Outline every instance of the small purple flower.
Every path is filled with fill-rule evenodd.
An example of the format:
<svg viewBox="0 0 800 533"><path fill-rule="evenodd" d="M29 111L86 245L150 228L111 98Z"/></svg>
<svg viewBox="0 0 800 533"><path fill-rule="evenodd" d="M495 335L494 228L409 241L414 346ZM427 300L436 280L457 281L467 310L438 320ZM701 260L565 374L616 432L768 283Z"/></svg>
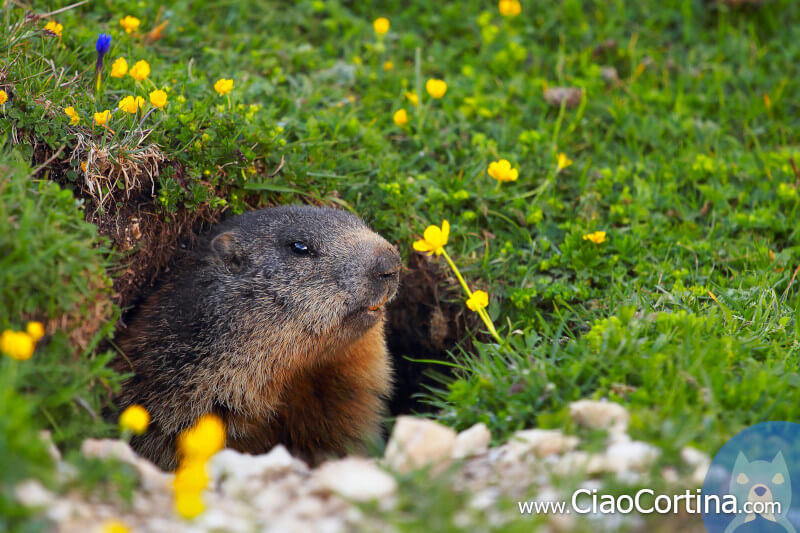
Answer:
<svg viewBox="0 0 800 533"><path fill-rule="evenodd" d="M98 36L96 44L96 48L99 58L102 58L108 51L110 47L112 38L109 34L103 33ZM99 60L102 61L102 59Z"/></svg>
<svg viewBox="0 0 800 533"><path fill-rule="evenodd" d="M103 61L104 55L109 51L112 39L110 35L105 33L103 33L98 36L96 43L97 59L95 72L96 78L96 91L99 95L101 85Z"/></svg>

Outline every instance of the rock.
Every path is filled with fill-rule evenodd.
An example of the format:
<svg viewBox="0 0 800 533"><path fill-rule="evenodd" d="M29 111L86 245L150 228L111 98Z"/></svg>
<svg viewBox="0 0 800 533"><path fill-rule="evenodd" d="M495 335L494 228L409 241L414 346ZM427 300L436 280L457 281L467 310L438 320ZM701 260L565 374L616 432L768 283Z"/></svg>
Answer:
<svg viewBox="0 0 800 533"><path fill-rule="evenodd" d="M456 432L434 421L406 416L402 416L397 419L386 449L385 460L390 467L400 472L406 472L431 465L433 473L438 473L449 465L456 438Z"/></svg>
<svg viewBox="0 0 800 533"><path fill-rule="evenodd" d="M659 449L647 443L639 441L631 441L627 442L619 442L611 445L606 451L604 455L604 470L615 473L622 473L631 471L642 472L649 468L654 461L659 457L660 453Z"/></svg>
<svg viewBox="0 0 800 533"><path fill-rule="evenodd" d="M14 491L15 499L21 504L27 507L42 507L50 505L54 499L53 494L43 487L41 483L34 479L29 479L21 482L15 486Z"/></svg>
<svg viewBox="0 0 800 533"><path fill-rule="evenodd" d="M580 400L570 404L570 413L574 421L579 424L592 429L606 430L610 433L624 433L627 429L629 421L629 415L626 409L621 405L613 402L589 400Z"/></svg>
<svg viewBox="0 0 800 533"><path fill-rule="evenodd" d="M680 452L681 457L687 465L693 468L693 472L691 476L692 482L696 485L703 485L711 463L711 458L706 454L692 447L686 446Z"/></svg>
<svg viewBox="0 0 800 533"><path fill-rule="evenodd" d="M128 444L120 440L108 439L87 439L82 444L81 450L83 455L88 458L95 458L104 459L113 458L133 466L139 475L141 487L146 491L162 491L170 488L173 476L162 471L152 463L137 455Z"/></svg>
<svg viewBox="0 0 800 533"><path fill-rule="evenodd" d="M551 106L560 107L564 102L567 108L575 108L581 101L583 93L582 89L571 87L555 87L544 90L544 98Z"/></svg>
<svg viewBox="0 0 800 533"><path fill-rule="evenodd" d="M452 452L452 459L462 459L485 453L488 449L489 444L491 440L491 433L485 424L478 423L457 435Z"/></svg>
<svg viewBox="0 0 800 533"><path fill-rule="evenodd" d="M268 478L282 475L294 469L307 470L306 465L301 461L292 457L283 445L276 445L268 453L256 456L242 453L232 449L224 449L213 456L209 462L209 472L212 478L221 480L230 479L241 481L250 478Z"/></svg>
<svg viewBox="0 0 800 533"><path fill-rule="evenodd" d="M695 467L702 465L706 465L711 462L710 457L706 454L690 446L686 446L681 450L680 455L683 460L688 466Z"/></svg>
<svg viewBox="0 0 800 533"><path fill-rule="evenodd" d="M385 498L393 494L397 487L395 479L375 465L373 461L358 457L348 457L337 461L326 462L315 471L312 479L322 488L339 495L348 500L361 502Z"/></svg>
<svg viewBox="0 0 800 533"><path fill-rule="evenodd" d="M510 440L508 444L508 449L512 457L521 457L531 452L540 458L555 454L561 454L574 449L579 442L577 437L564 435L560 430L536 429L525 430L517 431Z"/></svg>

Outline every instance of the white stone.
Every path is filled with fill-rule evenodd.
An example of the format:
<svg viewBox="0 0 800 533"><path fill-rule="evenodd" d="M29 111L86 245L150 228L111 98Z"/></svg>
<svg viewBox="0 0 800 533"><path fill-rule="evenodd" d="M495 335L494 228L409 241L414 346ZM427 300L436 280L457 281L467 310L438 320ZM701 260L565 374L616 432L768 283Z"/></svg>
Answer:
<svg viewBox="0 0 800 533"><path fill-rule="evenodd" d="M402 416L397 419L386 449L385 460L390 467L400 472L406 472L431 465L433 473L439 472L449 465L456 438L456 432L434 421L406 416Z"/></svg>
<svg viewBox="0 0 800 533"><path fill-rule="evenodd" d="M312 479L322 488L335 493L348 500L357 501L366 501L384 498L394 493L397 487L395 479L390 475L379 468L370 460L358 457L348 457L343 459L325 463L315 471Z"/></svg>
<svg viewBox="0 0 800 533"><path fill-rule="evenodd" d="M680 453L682 459L688 466L695 467L709 464L711 461L708 455L690 446L685 446Z"/></svg>
<svg viewBox="0 0 800 533"><path fill-rule="evenodd" d="M630 441L630 442L614 444L607 449L604 455L605 460L604 465L606 471L617 473L632 471L642 472L649 468L655 460L659 457L660 453L659 449L647 443L639 441Z"/></svg>
<svg viewBox="0 0 800 533"><path fill-rule="evenodd" d="M291 471L294 467L301 468L306 467L301 461L294 459L282 445L276 445L269 453L260 455L249 455L230 449L221 450L209 460L209 472L213 479L225 480L230 479L242 481L252 478L259 478L279 476Z"/></svg>
<svg viewBox="0 0 800 533"><path fill-rule="evenodd" d="M570 404L570 413L574 421L579 424L592 429L606 430L612 433L624 433L627 429L630 417L627 411L622 405L612 402L607 401L585 400L580 400Z"/></svg>
<svg viewBox="0 0 800 533"><path fill-rule="evenodd" d="M491 433L485 424L481 423L477 423L468 429L461 432L457 435L452 452L452 459L462 459L485 453L488 449L489 444L491 440Z"/></svg>
<svg viewBox="0 0 800 533"><path fill-rule="evenodd" d="M509 450L513 456L518 458L531 453L541 458L554 454L562 454L575 448L579 442L577 437L564 435L560 430L550 429L532 429L518 431L514 434L508 444Z"/></svg>
<svg viewBox="0 0 800 533"><path fill-rule="evenodd" d="M34 479L28 479L21 482L15 486L14 493L16 500L21 504L27 507L43 507L48 505L53 502L54 498L53 494L43 487L41 483Z"/></svg>

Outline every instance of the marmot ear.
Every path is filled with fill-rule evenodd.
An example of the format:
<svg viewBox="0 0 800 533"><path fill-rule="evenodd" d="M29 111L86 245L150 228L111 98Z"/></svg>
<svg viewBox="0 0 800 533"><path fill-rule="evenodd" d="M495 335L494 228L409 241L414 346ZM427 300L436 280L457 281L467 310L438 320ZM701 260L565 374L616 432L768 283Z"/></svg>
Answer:
<svg viewBox="0 0 800 533"><path fill-rule="evenodd" d="M228 231L220 234L213 238L210 244L210 248L217 258L218 258L232 271L237 271L241 270L245 262L245 256L243 248L234 232Z"/></svg>

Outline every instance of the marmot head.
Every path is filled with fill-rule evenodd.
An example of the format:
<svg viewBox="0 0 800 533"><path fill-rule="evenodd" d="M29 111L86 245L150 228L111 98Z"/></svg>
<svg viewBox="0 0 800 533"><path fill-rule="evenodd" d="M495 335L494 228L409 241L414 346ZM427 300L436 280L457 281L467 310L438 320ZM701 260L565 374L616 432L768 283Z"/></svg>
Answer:
<svg viewBox="0 0 800 533"><path fill-rule="evenodd" d="M219 295L221 309L228 308L230 302L236 302L238 307L231 312L254 329L289 328L296 339L298 333L307 336L303 343L323 343L328 347L357 338L383 319L385 304L393 298L397 290L402 263L398 251L383 238L370 230L358 217L337 209L302 206L287 206L251 212L232 218L216 228L201 251L201 258L205 266L196 287L203 287L205 283L216 285L209 293Z"/></svg>

